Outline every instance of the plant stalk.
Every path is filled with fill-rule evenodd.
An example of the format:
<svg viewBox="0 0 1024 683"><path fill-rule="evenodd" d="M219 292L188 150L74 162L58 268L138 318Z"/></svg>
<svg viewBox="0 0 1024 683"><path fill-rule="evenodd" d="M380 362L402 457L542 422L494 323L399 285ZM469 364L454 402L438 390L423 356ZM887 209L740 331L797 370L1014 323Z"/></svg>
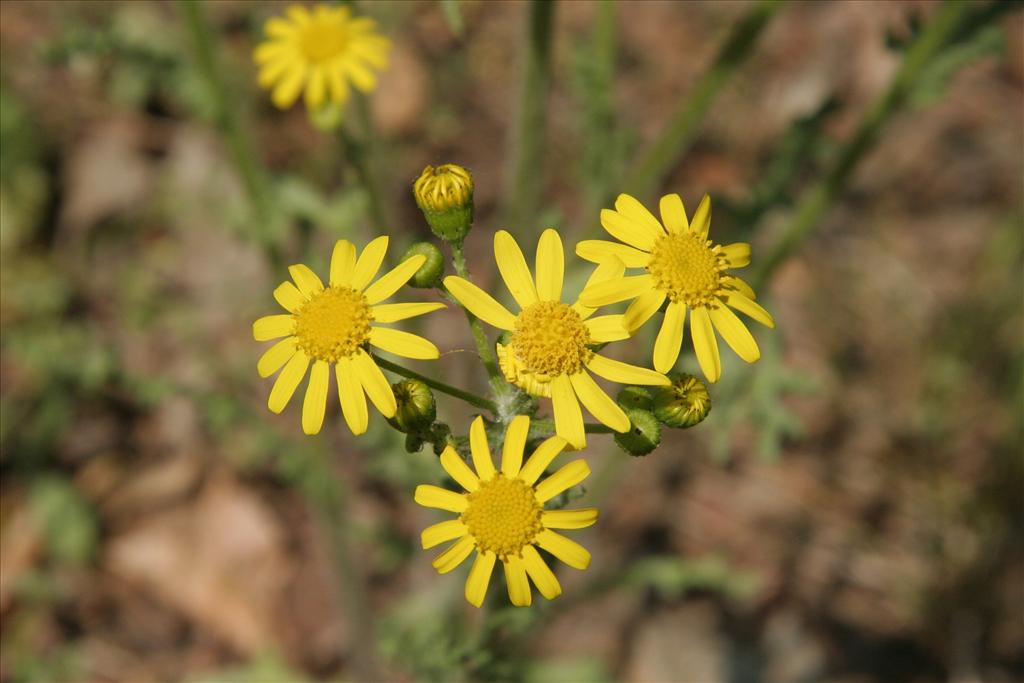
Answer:
<svg viewBox="0 0 1024 683"><path fill-rule="evenodd" d="M433 389L464 401L472 406L489 411L493 414L497 414L497 408L493 402L485 398L418 373L383 358L376 354L371 355L378 365L385 369L407 378L418 380Z"/></svg>

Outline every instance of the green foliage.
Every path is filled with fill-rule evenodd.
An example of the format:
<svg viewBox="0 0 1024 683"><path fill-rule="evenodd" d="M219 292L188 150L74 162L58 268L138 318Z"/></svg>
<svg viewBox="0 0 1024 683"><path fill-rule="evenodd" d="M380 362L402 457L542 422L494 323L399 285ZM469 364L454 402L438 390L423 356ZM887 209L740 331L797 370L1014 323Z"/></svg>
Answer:
<svg viewBox="0 0 1024 683"><path fill-rule="evenodd" d="M755 594L758 588L758 581L756 575L734 569L721 556L714 555L690 560L675 557L656 557L641 559L632 564L623 579L623 584L628 587L653 588L663 599L679 599L692 590L708 590L718 592L730 599L741 602L747 600Z"/></svg>
<svg viewBox="0 0 1024 683"><path fill-rule="evenodd" d="M48 477L35 480L31 493L31 505L33 513L40 524L48 555L59 564L83 565L91 560L96 551L99 532L95 513L70 481L56 477Z"/></svg>

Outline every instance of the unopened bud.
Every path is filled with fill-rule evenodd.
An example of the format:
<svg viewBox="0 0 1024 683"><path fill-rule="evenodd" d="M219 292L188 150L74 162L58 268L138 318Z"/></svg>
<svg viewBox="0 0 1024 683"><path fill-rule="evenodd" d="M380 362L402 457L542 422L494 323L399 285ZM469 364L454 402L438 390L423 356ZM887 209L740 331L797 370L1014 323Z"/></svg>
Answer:
<svg viewBox="0 0 1024 683"><path fill-rule="evenodd" d="M646 410L650 410L652 406L652 396L650 391L646 387L634 386L626 386L617 394L616 401L622 408L634 408Z"/></svg>
<svg viewBox="0 0 1024 683"><path fill-rule="evenodd" d="M391 386L397 403L395 415L387 421L400 431L410 434L428 428L434 421L436 417L436 407L434 397L429 387L419 380L405 379Z"/></svg>
<svg viewBox="0 0 1024 683"><path fill-rule="evenodd" d="M628 432L614 434L614 441L623 451L632 456L644 456L655 450L660 443L661 437L661 427L658 421L651 412L645 410L626 408L625 412L629 418L631 424Z"/></svg>
<svg viewBox="0 0 1024 683"><path fill-rule="evenodd" d="M446 164L435 167L428 165L414 183L414 196L418 205L435 235L452 244L461 244L472 225L473 217L473 180L471 174L463 167L453 164Z"/></svg>
<svg viewBox="0 0 1024 683"><path fill-rule="evenodd" d="M422 255L426 257L425 261L408 282L411 286L419 288L432 288L438 285L444 272L444 261L442 251L435 245L428 242L419 242L414 244L406 251L401 260L403 262L409 258L418 255Z"/></svg>
<svg viewBox="0 0 1024 683"><path fill-rule="evenodd" d="M684 373L672 373L668 376L672 381L671 386L660 386L652 388L653 406L653 413L660 422L671 428L688 428L696 425L705 419L711 408L711 400L706 384L694 376Z"/></svg>

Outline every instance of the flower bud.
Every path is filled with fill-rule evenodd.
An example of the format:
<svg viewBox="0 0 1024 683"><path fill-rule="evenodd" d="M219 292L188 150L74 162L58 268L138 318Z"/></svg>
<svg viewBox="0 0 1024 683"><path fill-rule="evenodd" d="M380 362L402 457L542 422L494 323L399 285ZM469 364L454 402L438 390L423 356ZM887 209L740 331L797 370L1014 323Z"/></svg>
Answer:
<svg viewBox="0 0 1024 683"><path fill-rule="evenodd" d="M451 244L461 244L471 227L473 219L473 182L471 174L465 169L455 164L445 164L437 167L427 166L414 184L414 196L418 205L435 235Z"/></svg>
<svg viewBox="0 0 1024 683"><path fill-rule="evenodd" d="M653 413L660 422L671 428L689 428L703 421L711 409L711 400L707 387L703 381L687 373L672 373L668 376L672 381L671 386L659 386L652 389Z"/></svg>
<svg viewBox="0 0 1024 683"><path fill-rule="evenodd" d="M405 448L408 453L416 453L423 449L424 439L419 433L407 433L405 441Z"/></svg>
<svg viewBox="0 0 1024 683"><path fill-rule="evenodd" d="M454 446L454 441L452 437L451 430L449 426L443 423L435 423L430 430L430 436L433 443L433 448L435 455L440 456L446 447L450 445Z"/></svg>
<svg viewBox="0 0 1024 683"><path fill-rule="evenodd" d="M623 451L632 456L645 456L657 448L661 439L661 427L657 420L651 412L644 410L626 407L625 412L630 420L631 426L628 432L614 434L614 441Z"/></svg>
<svg viewBox="0 0 1024 683"><path fill-rule="evenodd" d="M426 260L407 283L416 288L432 288L438 285L444 272L444 261L442 253L436 245L428 242L419 242L414 244L406 251L401 260L403 262L409 258L418 255L426 256Z"/></svg>
<svg viewBox="0 0 1024 683"><path fill-rule="evenodd" d="M403 432L411 434L429 427L434 421L436 417L436 407L434 397L429 387L419 380L405 379L391 386L397 405L395 415L387 420L391 425Z"/></svg>
<svg viewBox="0 0 1024 683"><path fill-rule="evenodd" d="M646 387L634 386L626 386L617 394L616 401L622 408L634 408L651 411L652 403L652 396L650 392Z"/></svg>

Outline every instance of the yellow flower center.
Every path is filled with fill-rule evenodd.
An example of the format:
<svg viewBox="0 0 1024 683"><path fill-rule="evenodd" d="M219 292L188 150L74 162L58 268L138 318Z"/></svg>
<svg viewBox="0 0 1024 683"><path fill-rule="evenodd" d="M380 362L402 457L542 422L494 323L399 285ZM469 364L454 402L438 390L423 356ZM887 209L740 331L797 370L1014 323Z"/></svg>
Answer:
<svg viewBox="0 0 1024 683"><path fill-rule="evenodd" d="M482 482L477 490L467 495L469 505L460 517L481 551L491 551L503 559L511 555L518 555L524 546L531 544L536 536L543 528L541 521L542 507L538 502L531 486L516 478L507 478L500 472L488 480Z"/></svg>
<svg viewBox="0 0 1024 683"><path fill-rule="evenodd" d="M299 44L304 55L311 63L320 63L329 60L342 52L347 42L347 33L342 22L315 17L302 28L299 35Z"/></svg>
<svg viewBox="0 0 1024 683"><path fill-rule="evenodd" d="M578 313L567 304L549 301L541 301L528 306L517 317L510 344L516 356L531 372L547 376L570 375L578 373L594 353L588 346L591 342L590 334Z"/></svg>
<svg viewBox="0 0 1024 683"><path fill-rule="evenodd" d="M329 362L336 362L339 358L353 355L369 338L371 327L372 315L365 297L362 293L351 288L331 286L316 294L293 314L294 332L298 347L311 357Z"/></svg>
<svg viewBox="0 0 1024 683"><path fill-rule="evenodd" d="M691 307L706 306L712 303L719 288L720 271L727 266L710 247L711 242L703 240L695 234L687 232L683 234L670 234L659 238L653 246L647 270L654 277L656 287L667 294L672 301L684 303Z"/></svg>

